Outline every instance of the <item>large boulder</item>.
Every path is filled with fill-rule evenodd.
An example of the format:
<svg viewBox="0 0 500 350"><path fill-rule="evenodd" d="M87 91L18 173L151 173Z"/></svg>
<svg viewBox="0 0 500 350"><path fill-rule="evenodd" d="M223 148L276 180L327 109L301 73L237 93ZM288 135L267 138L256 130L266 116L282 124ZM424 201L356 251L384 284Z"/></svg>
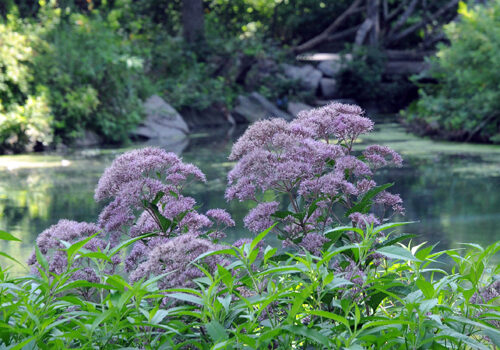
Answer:
<svg viewBox="0 0 500 350"><path fill-rule="evenodd" d="M103 141L101 137L95 133L89 130L85 130L84 135L74 140L74 146L78 147L79 148L94 147L100 145Z"/></svg>
<svg viewBox="0 0 500 350"><path fill-rule="evenodd" d="M330 60L326 61L323 61L318 64L317 68L321 71L324 76L333 78L337 75L342 68L343 67L341 62L336 60Z"/></svg>
<svg viewBox="0 0 500 350"><path fill-rule="evenodd" d="M337 95L338 89L338 85L336 80L332 78L322 78L320 81L320 85L321 95L326 98L333 98Z"/></svg>
<svg viewBox="0 0 500 350"><path fill-rule="evenodd" d="M297 117L298 113L299 113L303 111L307 111L313 109L313 107L303 103L291 101L291 102L288 103L287 110L292 116Z"/></svg>
<svg viewBox="0 0 500 350"><path fill-rule="evenodd" d="M302 66L295 66L287 64L283 64L282 66L284 73L288 78L299 81L302 88L315 93L318 87L320 80L322 77L322 73L309 64Z"/></svg>
<svg viewBox="0 0 500 350"><path fill-rule="evenodd" d="M188 126L180 114L176 110L160 97L157 95L153 95L145 102L143 106L146 117L138 127L132 133L132 137L140 139L154 139L158 138L181 139L185 137L189 132Z"/></svg>
<svg viewBox="0 0 500 350"><path fill-rule="evenodd" d="M291 120L292 116L281 110L263 96L256 92L252 92L249 96L244 96L240 95L237 99L237 104L233 111L233 115L236 121L242 123L251 123L259 120L278 117L287 120Z"/></svg>
<svg viewBox="0 0 500 350"><path fill-rule="evenodd" d="M179 111L190 128L205 127L221 126L226 127L235 124L235 123L231 115L225 106L216 104L214 104L202 110L189 107L185 107Z"/></svg>
<svg viewBox="0 0 500 350"><path fill-rule="evenodd" d="M352 54L347 54L342 56L338 54L332 54L328 56L321 60L317 67L318 70L322 72L323 75L327 77L334 78L345 66L345 62L352 60Z"/></svg>

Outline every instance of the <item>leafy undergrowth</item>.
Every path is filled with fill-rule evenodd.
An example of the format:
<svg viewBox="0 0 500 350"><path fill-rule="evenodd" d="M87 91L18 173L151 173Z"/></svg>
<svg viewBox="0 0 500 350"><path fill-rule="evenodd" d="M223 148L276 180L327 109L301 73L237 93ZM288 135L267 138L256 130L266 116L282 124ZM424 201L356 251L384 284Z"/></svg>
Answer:
<svg viewBox="0 0 500 350"><path fill-rule="evenodd" d="M66 270L59 275L48 272L48 262L38 250L39 275L11 278L5 269L0 272L0 340L4 349L62 349L67 348L98 349L307 349L490 349L500 345L500 319L498 265L491 269L491 259L500 249L500 241L484 249L474 244L465 245L468 251L463 256L455 250L433 252L433 246L404 246L400 242L409 237L388 235L378 244L375 238L382 231L388 232L401 224L386 224L362 230L350 227L337 228L328 233L330 247L317 256L306 254L278 254L277 249L261 243L268 229L241 247L229 246L222 250L206 253L191 264L204 274L195 280L191 288L159 289L158 282L163 276L157 276L131 284L122 275L105 273L105 266L126 247L143 236L129 240L114 248L92 253L82 247L93 238L86 238L64 248L68 263ZM96 283L72 278L80 268L75 268L83 258L91 260L99 279ZM202 261L212 255L223 256L229 263L220 266L211 274ZM344 236L354 231L363 237L359 243L347 245L340 244ZM2 232L1 239L16 240L11 235Z"/></svg>

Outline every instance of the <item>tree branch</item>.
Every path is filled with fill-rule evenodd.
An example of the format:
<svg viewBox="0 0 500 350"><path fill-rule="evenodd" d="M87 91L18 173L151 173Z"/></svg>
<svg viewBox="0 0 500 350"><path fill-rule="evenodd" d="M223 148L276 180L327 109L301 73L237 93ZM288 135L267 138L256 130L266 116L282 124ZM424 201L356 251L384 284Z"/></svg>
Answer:
<svg viewBox="0 0 500 350"><path fill-rule="evenodd" d="M374 24L372 20L368 17L362 24L359 28L356 34L355 41L355 45L359 45L358 46L362 45L365 40L368 33L372 28Z"/></svg>
<svg viewBox="0 0 500 350"><path fill-rule="evenodd" d="M389 22L390 21L396 17L401 11L402 10L403 10L406 5L408 1L406 0L402 2L401 3L397 8L390 12L386 18L385 17L385 21Z"/></svg>
<svg viewBox="0 0 500 350"><path fill-rule="evenodd" d="M452 8L458 5L459 0L451 0L449 2L436 12L422 21L411 26L399 33L392 36L393 37L388 37L386 44L387 45L393 44L401 40L407 36L418 30L423 27L428 23L433 21L438 18L444 14Z"/></svg>
<svg viewBox="0 0 500 350"><path fill-rule="evenodd" d="M327 41L330 42L336 41L344 38L356 33L360 27L362 25L357 25L352 27L329 35Z"/></svg>
<svg viewBox="0 0 500 350"><path fill-rule="evenodd" d="M394 26L390 31L388 35L390 37L394 35L406 22L408 19L413 13L419 0L412 0L408 7L397 21Z"/></svg>
<svg viewBox="0 0 500 350"><path fill-rule="evenodd" d="M345 20L351 15L359 11L360 11L359 6L363 0L355 0L349 7L346 11L343 12L340 16L336 18L334 22L329 25L324 31L315 37L296 47L294 50L295 53L301 53L310 49L327 40L328 40L328 36L341 26Z"/></svg>

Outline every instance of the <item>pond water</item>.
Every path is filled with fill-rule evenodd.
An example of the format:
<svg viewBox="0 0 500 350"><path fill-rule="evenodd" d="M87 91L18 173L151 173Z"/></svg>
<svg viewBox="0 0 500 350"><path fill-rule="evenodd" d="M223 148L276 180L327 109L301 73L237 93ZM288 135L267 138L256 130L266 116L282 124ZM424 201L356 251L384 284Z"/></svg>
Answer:
<svg viewBox="0 0 500 350"><path fill-rule="evenodd" d="M376 131L360 140L364 144L380 143L392 147L403 155L406 164L401 168L383 170L378 176L378 183L395 182L392 192L400 193L405 203L406 217L400 219L417 222L404 228L405 232L418 234L417 241L440 242L439 248L458 247L460 242L470 242L488 244L500 239L500 147L488 145L474 145L432 141L407 134L401 126L386 119L377 122ZM0 157L0 229L7 231L22 239L22 243L0 243L0 249L24 262L30 254L38 233L63 218L81 221L95 221L102 206L93 201L93 191L101 174L117 155L141 145L135 145L127 148L113 149L85 149L63 155L53 154L33 154ZM194 184L188 191L202 206L202 212L211 208L225 208L232 213L238 225L229 234L229 241L249 234L243 229L242 220L249 207L247 203L227 202L223 198L226 182L226 175L233 165L227 159L232 143L242 132L223 133L207 130L192 135L188 141L169 149L181 154L185 161L194 163L204 171L208 180L207 184Z"/></svg>

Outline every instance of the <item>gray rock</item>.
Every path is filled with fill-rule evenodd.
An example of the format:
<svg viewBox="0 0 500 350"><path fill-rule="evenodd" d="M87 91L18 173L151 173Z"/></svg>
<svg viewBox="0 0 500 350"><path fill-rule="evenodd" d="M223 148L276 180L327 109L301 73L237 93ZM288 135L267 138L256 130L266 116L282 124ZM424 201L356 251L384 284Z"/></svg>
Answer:
<svg viewBox="0 0 500 350"><path fill-rule="evenodd" d="M320 62L317 68L322 72L324 76L332 78L336 76L343 67L342 63L340 61L334 60L327 60L329 61L324 61Z"/></svg>
<svg viewBox="0 0 500 350"><path fill-rule="evenodd" d="M326 98L334 98L338 91L338 85L336 80L331 78L322 78L320 81L320 85L321 95Z"/></svg>
<svg viewBox="0 0 500 350"><path fill-rule="evenodd" d="M189 107L185 107L179 111L182 116L184 120L187 122L188 126L192 128L202 127L225 126L234 124L234 121L225 106L218 106L214 104L202 110L197 109Z"/></svg>
<svg viewBox="0 0 500 350"><path fill-rule="evenodd" d="M410 75L419 74L430 68L428 62L416 61L390 61L386 63L385 72L384 74L389 75Z"/></svg>
<svg viewBox="0 0 500 350"><path fill-rule="evenodd" d="M236 121L236 122L251 123L259 120L278 117L287 120L291 120L292 116L280 110L272 103L263 96L256 92L252 92L249 96L238 96L236 106L233 111L232 114Z"/></svg>
<svg viewBox="0 0 500 350"><path fill-rule="evenodd" d="M91 147L100 145L102 143L102 139L95 133L91 131L87 130L86 129L83 136L76 139L75 138L74 145L77 147Z"/></svg>
<svg viewBox="0 0 500 350"><path fill-rule="evenodd" d="M189 133L189 129L186 123L180 114L171 106L160 97L156 95L152 95L143 105L146 116L142 122L132 133L133 137L144 139L164 138L175 139L182 139Z"/></svg>
<svg viewBox="0 0 500 350"><path fill-rule="evenodd" d="M310 91L314 92L318 89L319 82L322 77L322 73L309 64L300 67L286 64L283 64L282 67L285 75L289 78L294 80L298 80L303 88Z"/></svg>
<svg viewBox="0 0 500 350"><path fill-rule="evenodd" d="M304 111L311 110L313 107L303 103L299 102L289 102L288 105L287 110L291 115L295 117L297 116L299 112Z"/></svg>

